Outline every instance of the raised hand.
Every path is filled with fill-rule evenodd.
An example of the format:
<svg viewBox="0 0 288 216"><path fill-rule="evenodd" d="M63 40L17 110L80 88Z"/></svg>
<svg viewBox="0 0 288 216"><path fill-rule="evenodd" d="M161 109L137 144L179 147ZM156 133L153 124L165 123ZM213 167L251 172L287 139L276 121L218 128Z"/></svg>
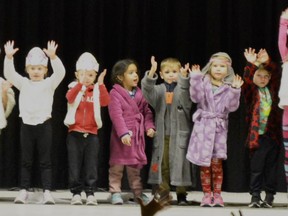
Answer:
<svg viewBox="0 0 288 216"><path fill-rule="evenodd" d="M232 84L232 87L235 88L241 88L241 86L242 86L244 82L241 77L240 77L237 73L234 77Z"/></svg>
<svg viewBox="0 0 288 216"><path fill-rule="evenodd" d="M56 57L56 50L58 46L58 44L56 44L56 42L52 40L53 41L48 41L47 44L47 50L45 47L43 50L50 59L55 59Z"/></svg>
<svg viewBox="0 0 288 216"><path fill-rule="evenodd" d="M266 50L267 49L260 49L257 55L257 61L262 64L268 62L269 58L269 56Z"/></svg>
<svg viewBox="0 0 288 216"><path fill-rule="evenodd" d="M249 47L248 49L245 49L244 55L247 61L253 64L256 62L257 58L257 54L253 48Z"/></svg>
<svg viewBox="0 0 288 216"><path fill-rule="evenodd" d="M148 77L153 78L154 75L157 69L157 61L156 63L155 58L153 55L151 58L151 68L148 74Z"/></svg>
<svg viewBox="0 0 288 216"><path fill-rule="evenodd" d="M186 63L184 67L184 69L182 66L180 70L181 74L183 77L187 77L188 75L189 67L189 63Z"/></svg>
<svg viewBox="0 0 288 216"><path fill-rule="evenodd" d="M286 19L288 19L288 8L287 8L282 12L281 17L281 18Z"/></svg>
<svg viewBox="0 0 288 216"><path fill-rule="evenodd" d="M11 41L7 41L5 45L4 44L4 48L6 56L8 59L12 59L14 54L20 49L18 48L14 48L14 42L13 40Z"/></svg>
<svg viewBox="0 0 288 216"><path fill-rule="evenodd" d="M104 71L99 75L98 80L98 84L100 85L104 84L104 78L106 74L107 70L105 68Z"/></svg>
<svg viewBox="0 0 288 216"><path fill-rule="evenodd" d="M190 72L201 72L200 67L201 66L197 64L193 64L195 65L192 65Z"/></svg>

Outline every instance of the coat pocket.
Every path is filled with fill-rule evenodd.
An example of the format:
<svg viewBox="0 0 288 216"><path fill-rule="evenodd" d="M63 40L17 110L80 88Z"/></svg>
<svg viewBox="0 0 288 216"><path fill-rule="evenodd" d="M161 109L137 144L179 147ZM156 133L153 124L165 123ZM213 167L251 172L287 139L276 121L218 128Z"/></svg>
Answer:
<svg viewBox="0 0 288 216"><path fill-rule="evenodd" d="M179 147L182 148L187 148L188 146L189 141L190 137L190 135L191 133L187 131L179 131L178 135L177 133L177 138L176 142Z"/></svg>

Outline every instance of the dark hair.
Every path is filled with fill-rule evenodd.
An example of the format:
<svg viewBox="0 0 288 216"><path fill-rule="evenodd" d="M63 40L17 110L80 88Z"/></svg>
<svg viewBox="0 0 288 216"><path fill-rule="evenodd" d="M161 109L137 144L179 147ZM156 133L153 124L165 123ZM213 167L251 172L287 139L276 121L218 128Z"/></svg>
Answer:
<svg viewBox="0 0 288 216"><path fill-rule="evenodd" d="M111 79L113 84L118 84L122 85L122 83L118 78L118 76L123 76L124 74L127 70L129 66L129 65L134 64L136 66L137 70L137 73L139 77L138 65L136 61L132 59L122 59L124 60L120 60L115 63L112 69Z"/></svg>

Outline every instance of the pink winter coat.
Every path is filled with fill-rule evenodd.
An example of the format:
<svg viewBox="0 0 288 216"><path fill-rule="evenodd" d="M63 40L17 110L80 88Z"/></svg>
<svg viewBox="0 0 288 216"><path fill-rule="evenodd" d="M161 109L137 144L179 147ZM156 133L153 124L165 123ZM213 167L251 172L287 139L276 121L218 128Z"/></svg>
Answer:
<svg viewBox="0 0 288 216"><path fill-rule="evenodd" d="M155 129L153 119L153 115L150 109L149 109L147 101L144 98L141 89L137 87L137 89L134 99L129 95L128 91L118 84L115 84L110 92L110 103L108 107L109 113L112 123L112 127L110 143L110 165L114 165L118 164L125 165L132 165L140 168L147 163L147 158L145 152L145 132L151 128ZM130 130L132 133L131 146L124 145L121 141L122 136L129 133Z"/></svg>

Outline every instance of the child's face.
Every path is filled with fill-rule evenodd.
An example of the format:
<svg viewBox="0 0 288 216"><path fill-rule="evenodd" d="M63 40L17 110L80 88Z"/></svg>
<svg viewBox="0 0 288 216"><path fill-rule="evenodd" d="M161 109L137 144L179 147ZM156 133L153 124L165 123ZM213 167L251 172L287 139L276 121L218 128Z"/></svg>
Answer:
<svg viewBox="0 0 288 216"><path fill-rule="evenodd" d="M130 64L127 69L123 75L118 77L122 82L123 87L128 90L130 91L134 88L137 87L139 81L139 77L137 72L137 68L135 64Z"/></svg>
<svg viewBox="0 0 288 216"><path fill-rule="evenodd" d="M48 68L42 65L28 65L26 68L26 70L29 76L30 80L35 81L40 81L44 79L45 77L46 72L47 74Z"/></svg>
<svg viewBox="0 0 288 216"><path fill-rule="evenodd" d="M211 77L215 80L220 81L221 81L227 76L228 72L227 64L223 62L219 61L214 61L216 62L212 62L210 72Z"/></svg>
<svg viewBox="0 0 288 216"><path fill-rule="evenodd" d="M75 75L78 81L82 84L86 86L93 85L95 81L97 76L97 72L94 70L80 70L76 72L75 71Z"/></svg>
<svg viewBox="0 0 288 216"><path fill-rule="evenodd" d="M166 83L170 84L174 82L177 82L179 71L180 73L180 70L179 66L175 65L169 65L165 66L161 69L160 74L161 77Z"/></svg>
<svg viewBox="0 0 288 216"><path fill-rule="evenodd" d="M263 69L261 69L256 71L253 77L253 83L259 87L263 88L264 87L269 83L271 76L269 72Z"/></svg>

